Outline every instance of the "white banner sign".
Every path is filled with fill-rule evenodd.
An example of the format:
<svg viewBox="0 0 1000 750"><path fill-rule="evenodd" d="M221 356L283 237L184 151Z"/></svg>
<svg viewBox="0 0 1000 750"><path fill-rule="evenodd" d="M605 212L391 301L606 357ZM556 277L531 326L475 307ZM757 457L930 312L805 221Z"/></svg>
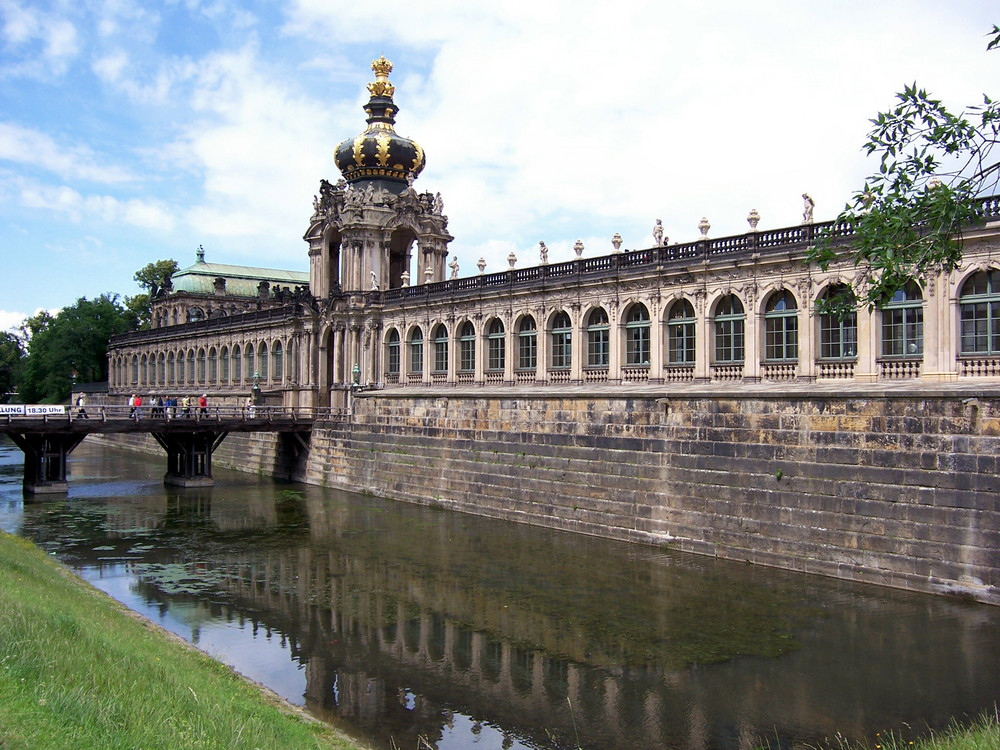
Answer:
<svg viewBox="0 0 1000 750"><path fill-rule="evenodd" d="M25 405L25 416L32 416L55 415L66 414L66 407L63 405Z"/></svg>
<svg viewBox="0 0 1000 750"><path fill-rule="evenodd" d="M24 415L25 411L25 405L8 405L0 404L0 416L8 415L19 416Z"/></svg>

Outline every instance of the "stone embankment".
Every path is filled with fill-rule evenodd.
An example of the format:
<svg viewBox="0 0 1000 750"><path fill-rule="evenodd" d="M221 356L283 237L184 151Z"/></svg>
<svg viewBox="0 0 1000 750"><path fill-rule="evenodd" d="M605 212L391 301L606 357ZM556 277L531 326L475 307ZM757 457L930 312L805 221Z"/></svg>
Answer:
<svg viewBox="0 0 1000 750"><path fill-rule="evenodd" d="M609 397L572 393L485 398L478 394L381 392L356 400L352 425L316 425L305 478L312 483L340 486L419 503L590 534L662 545L692 552L921 591L958 594L1000 605L1000 395L961 389L872 389L847 395L811 385L798 391L745 388L725 394L692 388Z"/></svg>
<svg viewBox="0 0 1000 750"><path fill-rule="evenodd" d="M846 393L833 386L797 386L625 388L616 396L566 388L485 397L481 391L399 389L369 392L354 399L351 423L319 423L314 428L309 453L297 462L277 435L230 435L216 453L213 464L504 519L918 591L956 594L1000 605L1000 390L955 386L871 387ZM151 438L128 437L131 447L161 453Z"/></svg>

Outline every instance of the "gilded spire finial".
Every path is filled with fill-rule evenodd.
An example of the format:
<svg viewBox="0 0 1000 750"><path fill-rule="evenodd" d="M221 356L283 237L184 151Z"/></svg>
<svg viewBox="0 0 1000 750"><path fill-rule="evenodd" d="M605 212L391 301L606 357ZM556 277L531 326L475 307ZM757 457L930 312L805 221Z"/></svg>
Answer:
<svg viewBox="0 0 1000 750"><path fill-rule="evenodd" d="M371 66L376 76L376 80L368 85L368 89L372 97L383 96L391 98L394 93L394 87L389 81L388 76L393 68L393 64L382 55L379 59L373 61Z"/></svg>

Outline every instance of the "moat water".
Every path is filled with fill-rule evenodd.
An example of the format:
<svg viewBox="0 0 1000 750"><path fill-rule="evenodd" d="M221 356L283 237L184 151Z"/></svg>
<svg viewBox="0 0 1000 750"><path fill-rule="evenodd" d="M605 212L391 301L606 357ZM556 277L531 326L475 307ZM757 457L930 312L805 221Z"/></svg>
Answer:
<svg viewBox="0 0 1000 750"><path fill-rule="evenodd" d="M1000 608L709 559L458 514L318 487L278 483L252 475L217 470L215 488L179 490L162 485L165 460L85 443L71 455L69 496L22 500L20 451L0 438L0 529L29 538L111 596L317 716L380 748L416 749L421 738L438 750L529 748L794 748L846 739L873 741L877 732L898 731L909 739L991 708L1000 700Z"/></svg>

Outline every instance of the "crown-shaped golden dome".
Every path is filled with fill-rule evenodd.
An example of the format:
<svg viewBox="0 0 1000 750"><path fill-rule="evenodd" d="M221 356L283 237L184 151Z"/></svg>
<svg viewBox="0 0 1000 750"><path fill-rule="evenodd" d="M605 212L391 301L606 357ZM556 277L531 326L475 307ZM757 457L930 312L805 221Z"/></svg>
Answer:
<svg viewBox="0 0 1000 750"><path fill-rule="evenodd" d="M371 97L365 108L368 125L364 132L339 144L335 152L335 162L349 184L377 181L388 181L404 187L422 171L425 163L423 150L416 142L396 134L394 129L395 115L398 110L392 98L395 90L388 77L393 68L392 63L383 56L371 63L376 80L367 86Z"/></svg>

